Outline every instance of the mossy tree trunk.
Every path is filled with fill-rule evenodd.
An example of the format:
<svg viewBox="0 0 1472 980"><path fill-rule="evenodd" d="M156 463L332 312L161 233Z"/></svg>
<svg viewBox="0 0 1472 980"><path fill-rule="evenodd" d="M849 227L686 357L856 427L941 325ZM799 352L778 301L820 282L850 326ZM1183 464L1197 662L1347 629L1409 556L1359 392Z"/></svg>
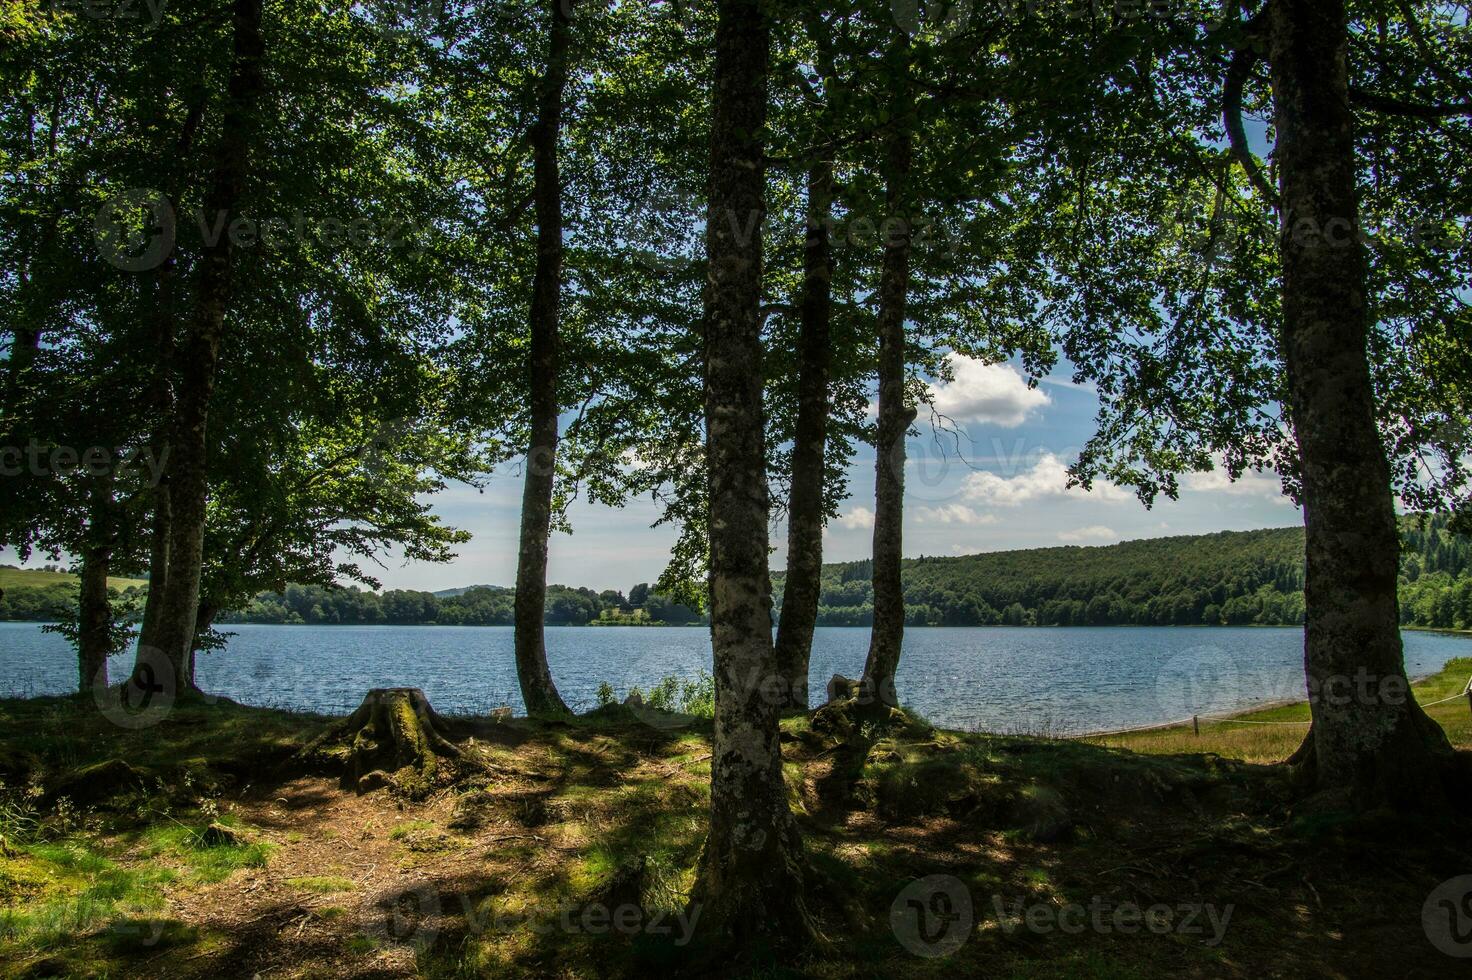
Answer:
<svg viewBox="0 0 1472 980"><path fill-rule="evenodd" d="M152 492L153 510L150 534L149 584L139 631L138 642L139 649L158 649L158 630L163 608L163 595L167 586L168 560L172 511L167 482L161 482Z"/></svg>
<svg viewBox="0 0 1472 980"><path fill-rule="evenodd" d="M873 616L870 645L863 675L863 701L875 705L898 706L894 680L902 649L905 610L901 578L905 442L917 412L907 401L905 389L905 315L909 288L912 233L907 203L912 156L912 106L908 83L908 45L898 41L889 59L896 75L897 95L886 140L886 197L885 248L881 273L878 321L879 343L879 389L876 458L875 522L873 532Z"/></svg>
<svg viewBox="0 0 1472 980"><path fill-rule="evenodd" d="M1268 12L1269 48L1277 132L1276 150L1282 209L1283 318L1282 347L1288 377L1290 412L1299 451L1306 530L1305 661L1312 716L1310 740L1298 757L1313 788L1347 796L1358 804L1416 807L1444 800L1440 760L1450 754L1445 734L1416 706L1406 681L1398 616L1397 585L1400 546L1388 461L1378 432L1368 355L1367 261L1359 232L1353 116L1349 106L1347 73L1348 25L1344 0L1273 0Z"/></svg>
<svg viewBox="0 0 1472 980"><path fill-rule="evenodd" d="M710 533L710 588L715 694L710 826L692 899L708 949L750 954L761 948L791 948L807 942L813 934L804 899L805 863L799 834L788 803L781 765L778 699L771 696L771 683L780 681L772 642L770 582L768 576L768 493L765 465L762 357L759 316L765 200L765 142L770 28L760 0L719 0L716 38L707 231L708 279L705 294L705 395Z"/></svg>
<svg viewBox="0 0 1472 980"><path fill-rule="evenodd" d="M559 318L563 260L562 193L559 174L558 147L572 27L569 0L546 0L549 22L547 67L540 91L538 117L531 134L534 158L534 192L537 221L537 253L530 315L529 390L531 429L526 465L514 607L514 645L519 684L529 716L569 713L556 688L547 661L544 628L547 566L558 444Z"/></svg>

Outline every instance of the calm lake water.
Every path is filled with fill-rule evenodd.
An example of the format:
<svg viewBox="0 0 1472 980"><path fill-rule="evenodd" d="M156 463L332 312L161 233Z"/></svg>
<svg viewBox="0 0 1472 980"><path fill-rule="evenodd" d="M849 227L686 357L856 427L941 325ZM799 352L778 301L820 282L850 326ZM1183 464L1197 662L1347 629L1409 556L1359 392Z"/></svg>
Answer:
<svg viewBox="0 0 1472 980"><path fill-rule="evenodd" d="M981 628L908 628L897 683L901 699L938 725L958 729L1062 734L1134 726L1303 697L1301 631L1288 628ZM522 711L514 670L510 627L329 627L237 625L226 650L201 656L197 671L202 688L250 704L340 713L353 709L370 687L419 686L442 713L480 713L503 703ZM708 632L703 628L547 628L550 667L565 699L576 708L592 707L600 681L611 682L621 695L635 684L646 689L667 674L691 678L712 667ZM64 693L75 688L75 659L64 640L32 623L0 623L0 697ZM816 705L833 673L860 676L870 635L867 629L819 628L812 657L811 692ZM1407 668L1412 677L1437 671L1452 657L1472 655L1472 640L1457 636L1407 632L1405 638ZM113 659L115 679L132 663L129 654Z"/></svg>

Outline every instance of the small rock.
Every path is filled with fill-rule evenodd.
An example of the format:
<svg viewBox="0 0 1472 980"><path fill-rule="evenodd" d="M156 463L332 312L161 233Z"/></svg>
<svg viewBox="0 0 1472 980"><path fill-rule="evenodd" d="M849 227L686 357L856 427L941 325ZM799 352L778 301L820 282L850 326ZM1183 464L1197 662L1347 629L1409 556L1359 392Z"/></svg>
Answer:
<svg viewBox="0 0 1472 980"><path fill-rule="evenodd" d="M240 828L232 827L215 821L210 823L203 833L202 837L205 844L212 846L224 845L235 846L245 846L251 842L251 835Z"/></svg>
<svg viewBox="0 0 1472 980"><path fill-rule="evenodd" d="M849 679L840 674L834 674L827 686L827 703L832 704L837 701L846 700L856 696L862 685L861 681Z"/></svg>

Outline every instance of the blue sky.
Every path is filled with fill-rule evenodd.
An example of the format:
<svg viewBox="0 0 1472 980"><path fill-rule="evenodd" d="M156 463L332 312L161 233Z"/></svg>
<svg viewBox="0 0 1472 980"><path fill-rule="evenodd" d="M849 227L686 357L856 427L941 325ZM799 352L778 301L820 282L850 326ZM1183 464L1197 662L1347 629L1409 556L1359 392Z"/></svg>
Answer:
<svg viewBox="0 0 1472 980"><path fill-rule="evenodd" d="M958 457L950 439L935 439L922 411L918 434L909 440L906 480L905 556L949 555L1072 544L1097 545L1132 539L1300 524L1300 512L1282 495L1275 476L1251 473L1234 485L1220 472L1187 476L1179 501L1160 500L1150 511L1119 487L1096 484L1092 492L1065 489L1064 469L1091 434L1098 400L1091 389L1071 384L1056 374L1030 390L1015 365L953 360L955 380L932 387L936 407L967 434ZM433 590L476 584L510 585L514 581L521 489L517 466L496 474L483 491L456 485L433 501L444 521L474 534L452 564L405 563L390 556L378 574L385 587ZM666 563L675 534L669 527L653 528L659 508L646 498L619 510L577 501L570 514L575 533L553 535L548 578L553 583L626 591L638 582L654 581ZM871 552L874 454L866 446L854 459L849 476L851 494L825 535L826 561L865 559ZM773 569L785 566L785 525L773 527ZM14 550L3 549L0 562L16 563Z"/></svg>
<svg viewBox="0 0 1472 980"><path fill-rule="evenodd" d="M1094 545L1138 538L1294 525L1302 518L1271 475L1253 474L1233 485L1220 473L1188 477L1178 502L1163 499L1148 511L1128 491L1098 484L1092 493L1065 490L1063 468L1091 434L1097 399L1091 390L1053 379L1029 390L1015 366L959 362L954 382L935 388L937 403L970 437L965 460L941 452L922 416L920 435L909 440L906 488L905 555L948 555L1071 544ZM575 533L553 536L548 577L552 582L626 591L635 583L654 580L664 566L675 533L668 528L650 528L659 515L655 504L641 499L620 510L577 502L570 513ZM380 575L387 587L437 589L479 583L508 585L514 580L521 486L513 468L495 477L483 493L459 487L441 496L435 507L446 521L475 534L451 566L391 563ZM873 452L865 451L855 459L850 475L851 496L825 536L825 559L839 562L868 557L872 532ZM785 565L785 526L773 531L773 568Z"/></svg>

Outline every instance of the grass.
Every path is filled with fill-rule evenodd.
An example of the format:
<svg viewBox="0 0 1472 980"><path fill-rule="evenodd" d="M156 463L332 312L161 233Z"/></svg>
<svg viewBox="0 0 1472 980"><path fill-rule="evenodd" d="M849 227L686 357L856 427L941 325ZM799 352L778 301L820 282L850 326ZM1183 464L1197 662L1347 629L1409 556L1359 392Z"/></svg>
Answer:
<svg viewBox="0 0 1472 980"><path fill-rule="evenodd" d="M41 950L53 948L114 923L133 921L164 908L166 887L175 881L177 873L168 867L126 867L92 843L77 838L28 845L0 864L0 894L5 900L0 910L0 954L7 948Z"/></svg>
<svg viewBox="0 0 1472 980"><path fill-rule="evenodd" d="M467 755L456 787L418 805L343 792L334 777L279 768L326 720L221 703L182 706L157 728L134 734L95 721L84 700L0 701L0 773L12 788L36 784L38 793L10 792L13 857L0 859L0 978L55 958L59 975L208 977L237 975L470 977L679 975L691 951L667 936L601 934L565 926L593 903L625 901L632 887L640 905L672 922L689 906L707 827L711 730L705 718L667 729L619 706L558 723L451 721L449 733ZM1431 887L1472 865L1472 850L1458 836L1290 814L1282 772L1259 764L1291 753L1303 727L1207 725L1081 741L934 730L921 719L844 744L813 730L807 717L783 718L783 772L815 877L809 898L826 942L788 975L748 964L720 964L717 975L818 977L1204 977L1430 975L1448 967L1421 932L1419 911ZM1216 946L1187 935L1035 932L1004 922L995 908L1086 906L1094 900L1150 906L1208 902L1235 910L1226 939ZM893 903L908 884L934 874L963 882L977 921L965 947L933 961L904 951L889 926ZM122 780L61 807L52 790L80 772L108 772L123 759L142 784ZM1415 687L1422 703L1458 693L1472 670L1467 658ZM1460 698L1429 709L1458 746L1472 743L1467 702ZM437 899L432 929L419 929L415 903L384 905L398 890L428 888ZM1251 713L1240 720L1301 721L1302 705ZM205 834L215 820L239 829L239 844ZM671 703L681 707L683 691L666 684ZM264 876L240 873L270 863Z"/></svg>
<svg viewBox="0 0 1472 980"><path fill-rule="evenodd" d="M414 835L433 832L438 829L433 822L425 820L412 820L397 825L391 830L389 836L391 840L405 840Z"/></svg>
<svg viewBox="0 0 1472 980"><path fill-rule="evenodd" d="M173 822L150 826L143 834L141 852L148 857L171 859L187 868L194 880L205 883L222 882L238 869L265 867L273 847L266 842L228 843L210 843L205 827Z"/></svg>
<svg viewBox="0 0 1472 980"><path fill-rule="evenodd" d="M1089 743L1156 755L1210 753L1251 763L1270 764L1290 757L1308 730L1309 708L1306 702L1247 712L1221 720L1201 720L1199 736L1189 724L1165 728L1084 739ZM1472 658L1457 658L1449 661L1441 671L1411 686L1417 703L1428 706L1425 712L1442 726L1453 746L1472 749L1472 709L1465 698L1459 697L1472 674Z"/></svg>

